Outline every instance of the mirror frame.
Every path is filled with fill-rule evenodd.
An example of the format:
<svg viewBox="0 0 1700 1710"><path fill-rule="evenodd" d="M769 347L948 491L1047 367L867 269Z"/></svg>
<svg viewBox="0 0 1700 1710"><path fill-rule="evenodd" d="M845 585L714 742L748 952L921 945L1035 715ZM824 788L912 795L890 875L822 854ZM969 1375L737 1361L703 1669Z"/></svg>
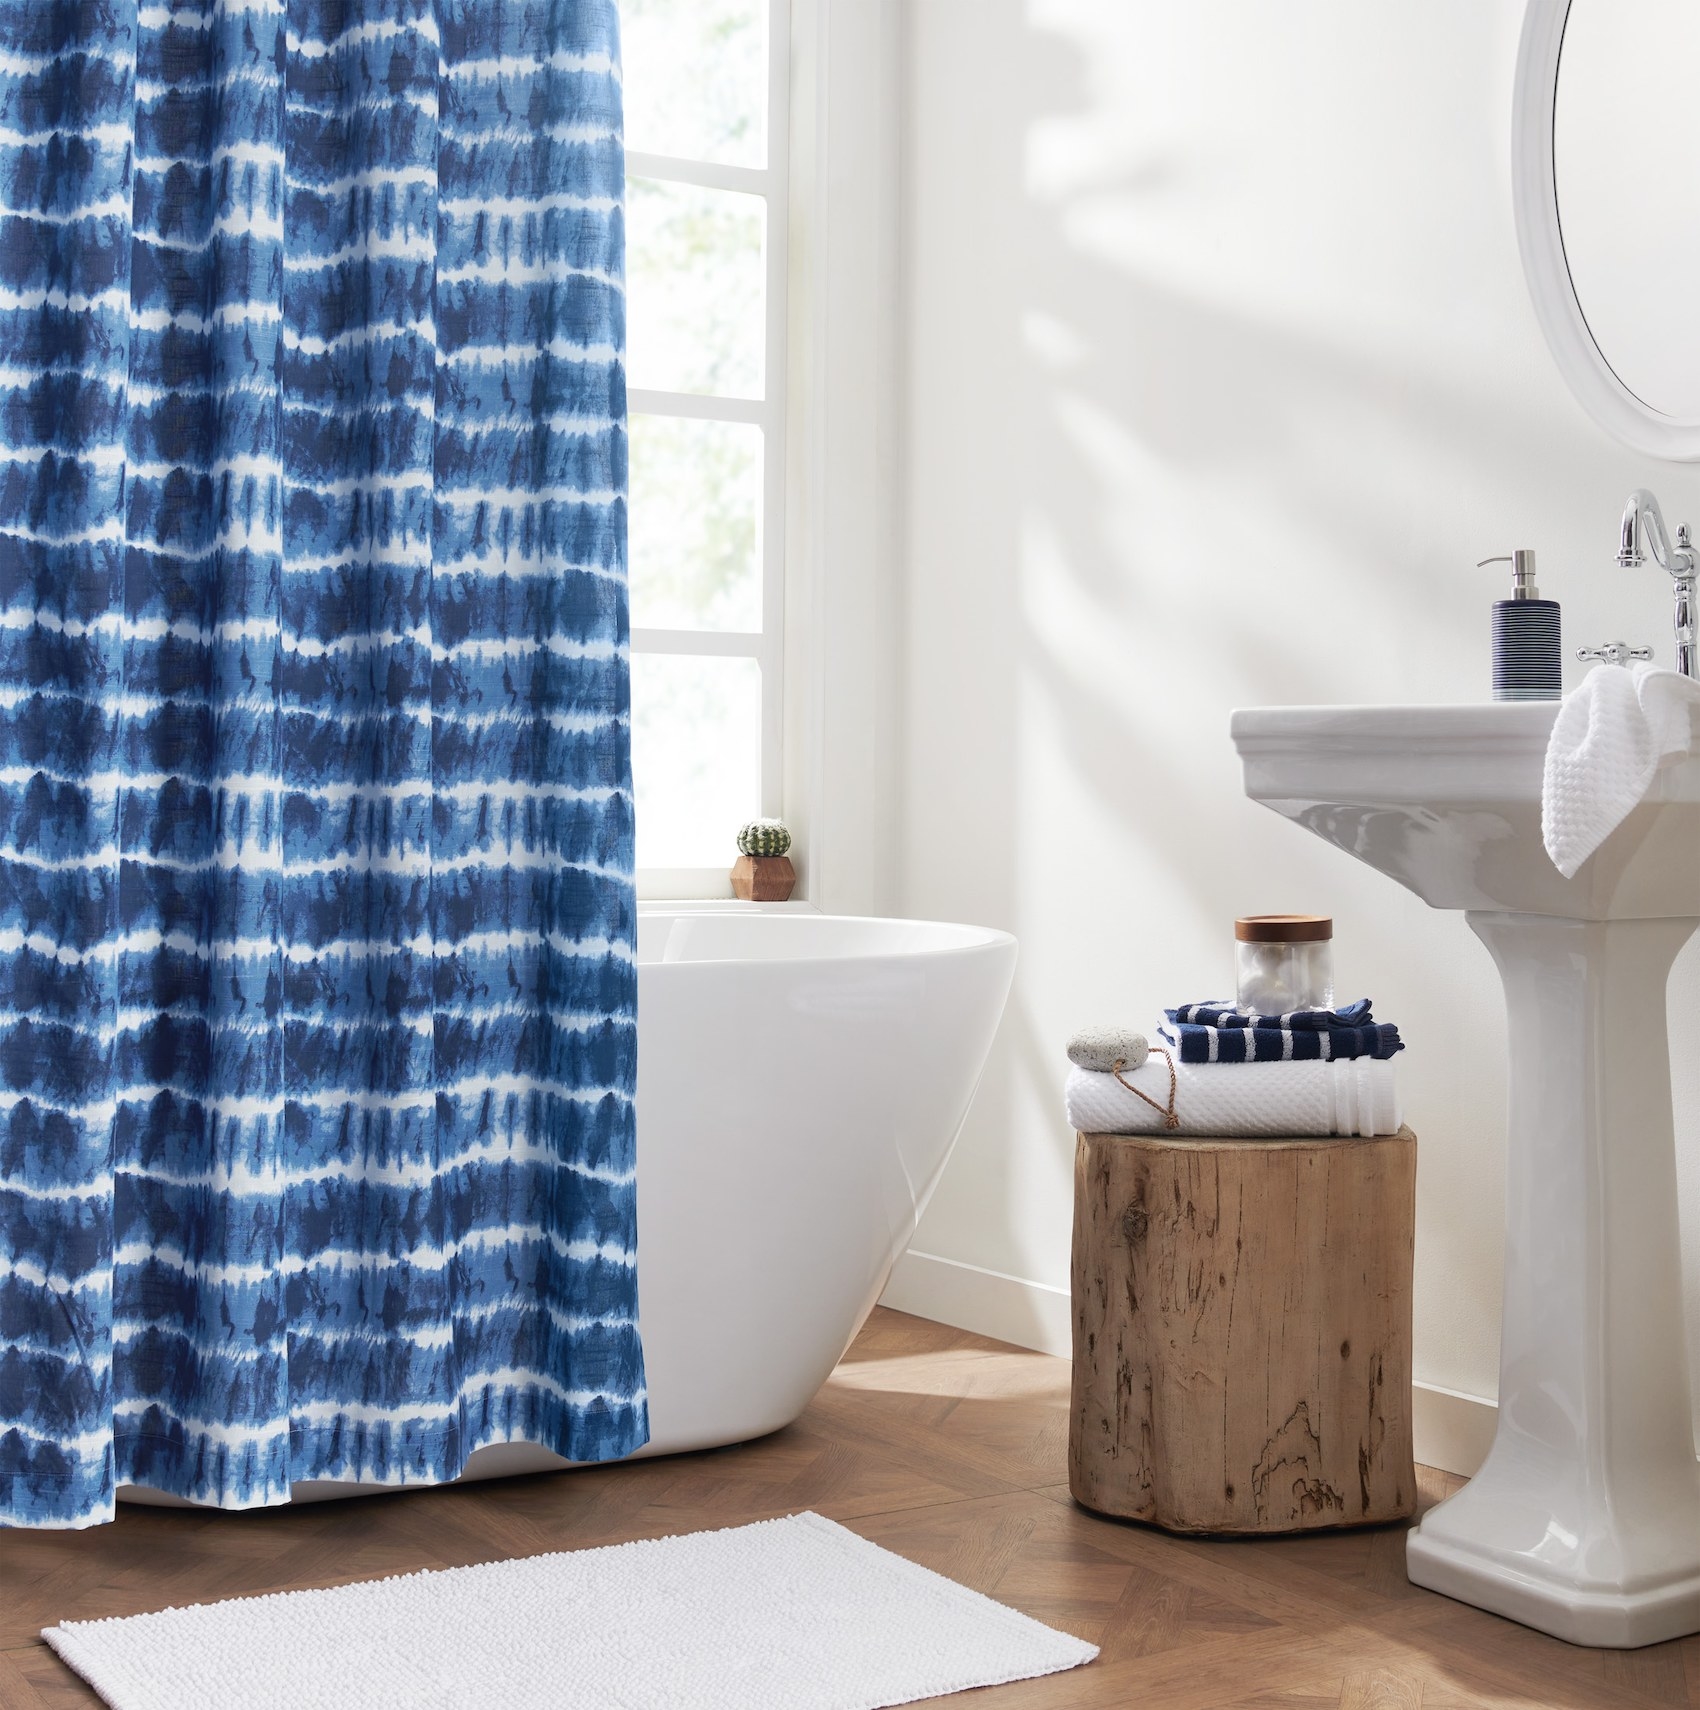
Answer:
<svg viewBox="0 0 1700 1710"><path fill-rule="evenodd" d="M1516 69L1513 104L1512 183L1516 228L1525 277L1538 320L1558 368L1573 394L1596 423L1623 443L1640 452L1675 461L1700 461L1700 418L1675 418L1649 407L1618 378L1594 340L1574 288L1563 246L1554 164L1554 115L1563 38L1571 0L1527 0Z"/></svg>

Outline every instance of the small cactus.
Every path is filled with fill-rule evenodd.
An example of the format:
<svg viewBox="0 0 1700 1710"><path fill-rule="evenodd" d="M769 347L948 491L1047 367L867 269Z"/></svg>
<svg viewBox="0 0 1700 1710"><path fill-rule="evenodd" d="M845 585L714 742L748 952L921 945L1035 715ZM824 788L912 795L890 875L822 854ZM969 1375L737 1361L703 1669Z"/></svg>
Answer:
<svg viewBox="0 0 1700 1710"><path fill-rule="evenodd" d="M742 854L754 857L775 857L785 855L791 846L792 837L788 828L778 819L765 818L747 822L737 835L737 847Z"/></svg>

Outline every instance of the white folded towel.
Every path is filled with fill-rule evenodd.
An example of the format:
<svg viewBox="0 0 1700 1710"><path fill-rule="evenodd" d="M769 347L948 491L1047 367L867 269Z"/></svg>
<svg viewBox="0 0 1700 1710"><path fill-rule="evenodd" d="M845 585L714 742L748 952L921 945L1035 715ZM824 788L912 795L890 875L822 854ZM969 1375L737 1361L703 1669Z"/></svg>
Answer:
<svg viewBox="0 0 1700 1710"><path fill-rule="evenodd" d="M1647 662L1628 666L1597 665L1563 701L1551 732L1544 765L1542 808L1543 844L1562 875L1571 878L1645 795L1662 761L1690 746L1691 710L1700 700L1700 683Z"/></svg>
<svg viewBox="0 0 1700 1710"><path fill-rule="evenodd" d="M1163 1114L1122 1085L1113 1074L1072 1069L1064 1089L1068 1123L1079 1132L1196 1135L1256 1138L1327 1135L1386 1135L1398 1132L1402 1121L1394 1060L1351 1060L1188 1065L1176 1062L1175 1111L1181 1126L1168 1131ZM1156 1052L1138 1071L1122 1071L1122 1079L1166 1108L1169 1094L1169 1066Z"/></svg>

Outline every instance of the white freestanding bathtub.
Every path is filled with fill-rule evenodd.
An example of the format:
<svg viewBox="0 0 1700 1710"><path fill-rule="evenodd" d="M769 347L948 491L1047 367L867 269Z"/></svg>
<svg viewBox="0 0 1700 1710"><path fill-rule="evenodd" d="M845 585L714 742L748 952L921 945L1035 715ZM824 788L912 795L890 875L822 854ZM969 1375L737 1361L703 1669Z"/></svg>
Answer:
<svg viewBox="0 0 1700 1710"><path fill-rule="evenodd" d="M878 1298L947 1159L980 1077L1013 975L1017 942L1004 932L960 925L791 913L693 911L688 906L639 916L638 1279L652 1431L644 1456L703 1448L763 1436L796 1418L831 1371ZM570 1466L535 1444L500 1444L472 1453L463 1480ZM297 1501L397 1488L312 1480L292 1487ZM126 1487L120 1494L146 1503L176 1501Z"/></svg>

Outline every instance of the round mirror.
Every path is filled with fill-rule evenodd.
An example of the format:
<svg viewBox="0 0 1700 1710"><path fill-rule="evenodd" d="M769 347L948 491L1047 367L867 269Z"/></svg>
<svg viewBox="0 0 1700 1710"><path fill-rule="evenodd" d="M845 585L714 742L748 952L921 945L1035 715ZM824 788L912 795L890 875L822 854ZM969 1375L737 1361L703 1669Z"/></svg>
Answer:
<svg viewBox="0 0 1700 1710"><path fill-rule="evenodd" d="M1700 459L1700 325L1691 308L1700 284L1700 143L1694 134L1700 76L1700 5L1694 0L1529 0L1518 67L1514 129L1514 183L1520 247L1537 313L1561 370L1579 399L1601 425L1637 449L1676 459Z"/></svg>
<svg viewBox="0 0 1700 1710"><path fill-rule="evenodd" d="M1571 281L1594 342L1618 379L1646 405L1670 417L1700 417L1700 332L1695 311L1700 281L1700 140L1696 134L1695 90L1700 88L1700 7L1691 0L1571 0L1563 36L1556 90L1553 145L1558 220Z"/></svg>

